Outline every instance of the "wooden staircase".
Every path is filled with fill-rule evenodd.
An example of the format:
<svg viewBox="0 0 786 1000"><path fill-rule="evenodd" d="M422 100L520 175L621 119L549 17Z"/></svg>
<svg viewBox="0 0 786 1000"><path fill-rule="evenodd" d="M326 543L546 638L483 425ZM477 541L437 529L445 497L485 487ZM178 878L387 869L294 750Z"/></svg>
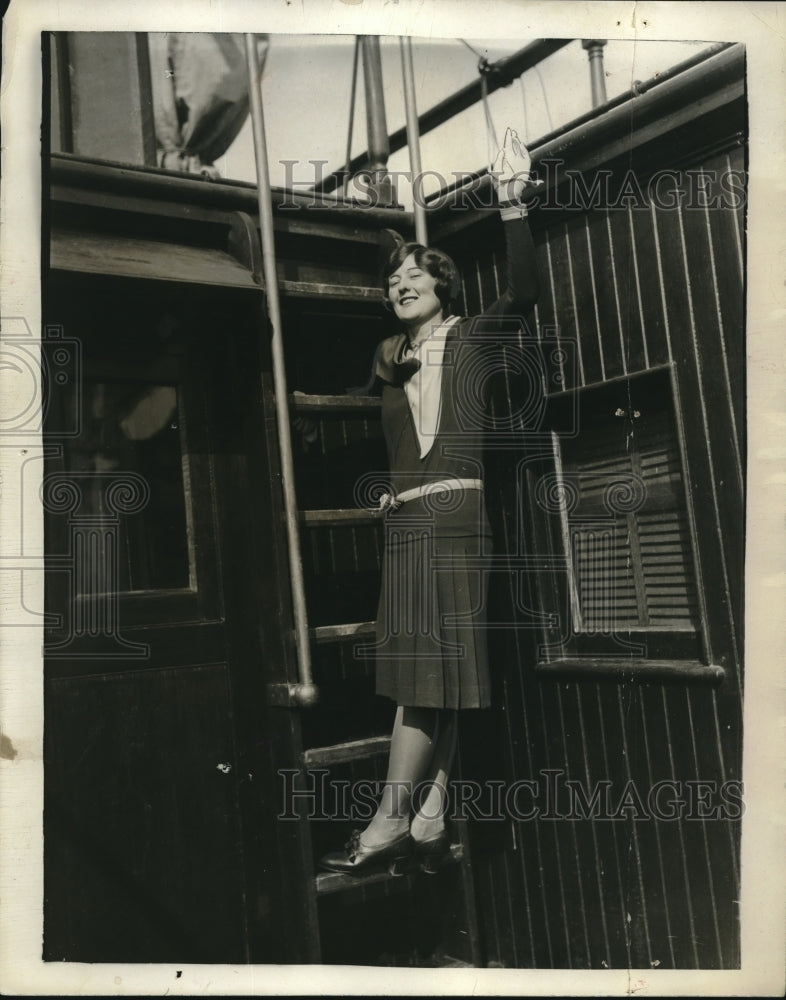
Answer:
<svg viewBox="0 0 786 1000"><path fill-rule="evenodd" d="M271 703L293 714L291 764L299 769L300 790L316 787L316 775L328 785L384 781L394 706L373 694L373 657L357 658L356 647L373 642L384 536L382 514L354 506L353 488L360 477L375 470L384 476L387 464L379 420L380 399L346 394L346 386L366 382L376 343L392 331L380 306L381 295L377 287L337 278L333 261L348 248L345 236L338 248L328 236L319 241L324 256L318 267L309 261L309 281L287 279L280 285L300 533L314 679L320 692L316 706L298 709L285 696L297 679L290 662L285 683L271 684ZM416 869L400 878L378 870L359 877L318 871L319 856L344 844L352 828L365 826L371 814L353 820L332 818L330 806L320 801L316 817L303 815L298 829L303 866L303 908L314 939L304 960L324 963L435 966L480 966L482 962L467 824L454 823L455 840L440 872L425 874ZM276 417L272 386L266 385L263 402L268 430ZM377 265L366 236L358 249L366 267ZM283 261L284 272L292 270L292 261Z"/></svg>

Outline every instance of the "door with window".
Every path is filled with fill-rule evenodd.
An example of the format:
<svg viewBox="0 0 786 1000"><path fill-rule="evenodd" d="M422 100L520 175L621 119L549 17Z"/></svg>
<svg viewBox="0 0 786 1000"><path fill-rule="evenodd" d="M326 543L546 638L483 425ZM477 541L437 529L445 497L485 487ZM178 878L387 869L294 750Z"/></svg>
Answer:
<svg viewBox="0 0 786 1000"><path fill-rule="evenodd" d="M47 450L42 499L46 513L49 627L46 633L45 957L50 960L224 962L263 961L274 946L268 926L271 904L263 869L266 839L263 696L265 659L276 655L274 560L254 522L266 514L265 492L251 497L249 482L269 479L259 406L258 295L158 282L52 273L45 282L45 322L79 345L65 379L49 387Z"/></svg>

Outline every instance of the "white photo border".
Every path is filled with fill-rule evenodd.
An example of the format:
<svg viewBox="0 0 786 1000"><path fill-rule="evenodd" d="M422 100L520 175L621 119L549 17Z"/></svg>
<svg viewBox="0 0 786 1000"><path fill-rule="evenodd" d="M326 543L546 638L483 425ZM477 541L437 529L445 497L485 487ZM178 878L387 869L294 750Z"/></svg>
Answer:
<svg viewBox="0 0 786 1000"><path fill-rule="evenodd" d="M786 61L786 3L585 3L505 0L273 0L255 5L247 0L141 0L88 4L70 0L12 0L3 25L2 126L2 186L0 190L0 300L5 334L8 318L24 318L32 331L40 330L41 124L41 31L209 31L403 35L457 37L594 37L642 41L693 38L746 44L750 127L747 287L748 437L744 770L746 812L742 838L742 968L735 971L399 969L344 967L227 966L46 963L41 960L43 881L43 672L40 628L1 628L5 598L0 590L0 722L14 754L0 755L0 991L7 995L213 995L354 994L627 995L783 995L786 964L786 866L784 857L785 707L783 610L786 579L784 520L786 400L784 394L786 295L786 106L783 95ZM5 485L0 510L0 558L21 526L11 522L5 499L17 481L24 456L18 443L0 439L0 467ZM42 552L43 517L34 503L24 511L24 551Z"/></svg>

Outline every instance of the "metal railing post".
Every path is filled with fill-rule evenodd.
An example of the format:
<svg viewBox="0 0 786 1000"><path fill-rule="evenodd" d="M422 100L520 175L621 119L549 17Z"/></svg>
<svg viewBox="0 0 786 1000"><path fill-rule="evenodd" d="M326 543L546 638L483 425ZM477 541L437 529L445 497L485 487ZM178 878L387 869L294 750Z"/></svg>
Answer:
<svg viewBox="0 0 786 1000"><path fill-rule="evenodd" d="M607 99L605 81L603 58L603 47L607 44L605 39L584 39L581 46L587 51L590 68L591 90L591 98L593 108L605 103Z"/></svg>
<svg viewBox="0 0 786 1000"><path fill-rule="evenodd" d="M346 175L343 182L343 193L346 198L349 181L351 177L351 151L354 127L355 108L356 102L357 72L360 54L360 48L361 40L359 36L355 36L355 41L353 59L352 80L350 94L350 106L345 160L346 166Z"/></svg>
<svg viewBox="0 0 786 1000"><path fill-rule="evenodd" d="M291 691L292 701L303 706L315 704L319 693L313 682L301 554L288 405L288 399L276 265L269 171L261 93L260 67L254 34L246 34L245 39L249 76L249 91L258 187L258 201L267 310L272 332L271 341L275 397L290 570L290 579L298 663L299 683Z"/></svg>
<svg viewBox="0 0 786 1000"><path fill-rule="evenodd" d="M412 178L413 203L416 239L418 243L427 246L427 228L424 195L421 178L422 170L420 151L420 136L415 94L414 71L411 41L410 37L400 37L400 42L405 102L407 137Z"/></svg>
<svg viewBox="0 0 786 1000"><path fill-rule="evenodd" d="M366 116L368 143L368 162L369 188L376 196L377 204L384 206L392 206L395 202L395 193L387 169L387 163L390 151L387 129L379 36L365 35L361 38L363 58Z"/></svg>

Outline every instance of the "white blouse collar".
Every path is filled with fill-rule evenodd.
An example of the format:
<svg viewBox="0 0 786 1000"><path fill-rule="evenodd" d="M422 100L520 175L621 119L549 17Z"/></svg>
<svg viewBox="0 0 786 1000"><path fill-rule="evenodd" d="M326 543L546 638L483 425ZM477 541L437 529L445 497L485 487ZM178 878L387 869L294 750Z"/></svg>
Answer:
<svg viewBox="0 0 786 1000"><path fill-rule="evenodd" d="M459 316L450 316L434 328L428 336L416 344L408 348L408 352L418 358L421 363L420 369L405 382L404 387L418 440L421 460L430 452L437 434L441 411L442 377L445 346L449 331L459 320Z"/></svg>

